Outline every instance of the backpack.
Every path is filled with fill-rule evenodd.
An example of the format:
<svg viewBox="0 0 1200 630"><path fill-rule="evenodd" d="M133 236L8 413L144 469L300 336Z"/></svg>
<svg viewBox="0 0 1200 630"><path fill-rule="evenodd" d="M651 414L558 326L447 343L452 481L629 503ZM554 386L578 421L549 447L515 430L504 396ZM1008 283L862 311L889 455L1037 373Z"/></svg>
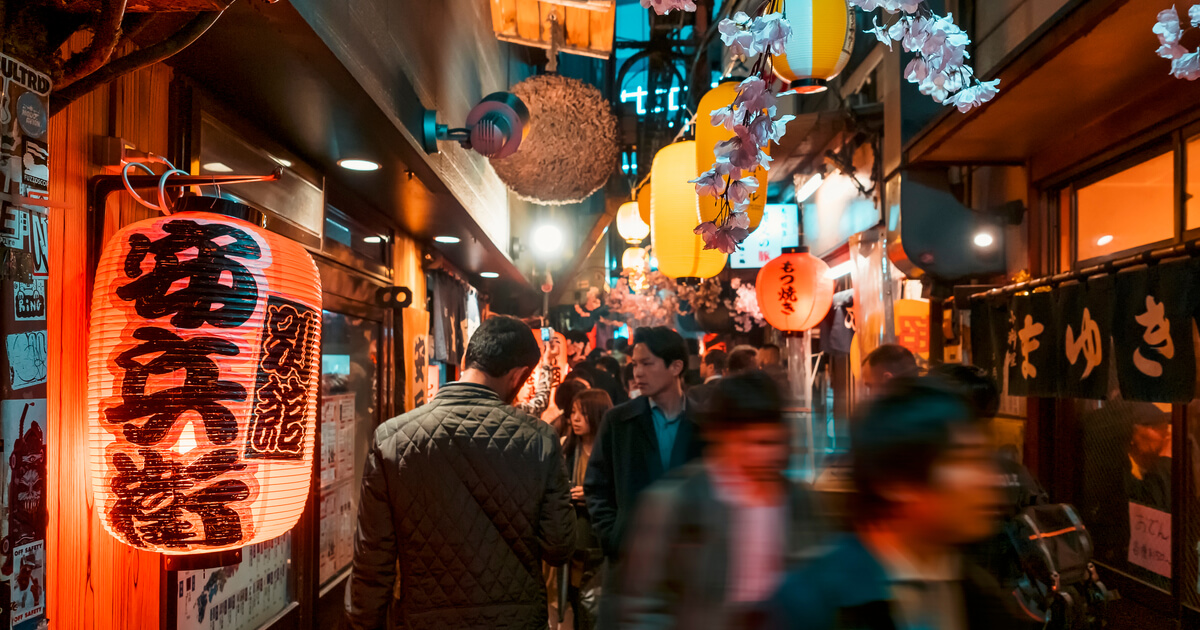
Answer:
<svg viewBox="0 0 1200 630"><path fill-rule="evenodd" d="M1067 504L1044 504L1026 507L1006 524L1005 529L1009 540L1019 559L1023 576L1018 580L1013 595L1030 618L1044 623L1046 628L1066 630L1106 628L1106 604L1113 598L1100 580L1092 560L1093 544L1091 536L1074 507Z"/></svg>

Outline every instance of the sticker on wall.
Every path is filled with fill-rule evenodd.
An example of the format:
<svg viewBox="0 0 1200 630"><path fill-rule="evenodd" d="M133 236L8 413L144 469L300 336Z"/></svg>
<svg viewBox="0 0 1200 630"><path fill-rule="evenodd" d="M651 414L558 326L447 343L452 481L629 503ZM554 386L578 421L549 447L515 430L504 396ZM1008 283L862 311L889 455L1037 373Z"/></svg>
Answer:
<svg viewBox="0 0 1200 630"><path fill-rule="evenodd" d="M27 138L23 158L23 182L27 193L48 193L49 180L49 151L46 143Z"/></svg>
<svg viewBox="0 0 1200 630"><path fill-rule="evenodd" d="M28 283L13 281L13 297L15 317L16 321L41 321L46 319L46 278L32 278L32 282Z"/></svg>
<svg viewBox="0 0 1200 630"><path fill-rule="evenodd" d="M40 331L23 332L7 335L6 346L9 367L10 387L15 391L47 382L47 340L46 331Z"/></svg>
<svg viewBox="0 0 1200 630"><path fill-rule="evenodd" d="M13 552L15 574L11 581L11 622L13 630L36 630L45 612L45 550L44 541L39 541L18 547Z"/></svg>
<svg viewBox="0 0 1200 630"><path fill-rule="evenodd" d="M11 579L22 570L19 558L11 551L44 541L48 519L47 499L46 424L46 404L44 399L27 400L7 400L0 402L0 431L4 436L2 464L0 468L3 473L2 485L7 508L7 518L0 523L0 550L3 554L0 572L4 579Z"/></svg>

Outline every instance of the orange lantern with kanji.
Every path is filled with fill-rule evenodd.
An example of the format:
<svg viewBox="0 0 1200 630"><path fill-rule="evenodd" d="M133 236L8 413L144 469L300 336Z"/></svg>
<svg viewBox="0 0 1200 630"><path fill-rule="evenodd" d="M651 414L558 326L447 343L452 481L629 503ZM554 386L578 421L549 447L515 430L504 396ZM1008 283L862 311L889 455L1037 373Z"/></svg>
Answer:
<svg viewBox="0 0 1200 630"><path fill-rule="evenodd" d="M115 538L133 547L170 554L192 554L228 550L274 538L293 528L304 508L310 486L318 388L322 297L320 278L311 256L299 244L243 220L206 212L184 212L137 222L118 231L107 243L98 262L92 305L89 354L91 458L92 487L101 524ZM193 204L237 210L241 205L203 197L209 203Z"/></svg>
<svg viewBox="0 0 1200 630"><path fill-rule="evenodd" d="M767 322L776 329L788 332L803 332L816 326L825 318L832 306L834 284L829 275L830 268L824 261L808 253L807 247L786 248L782 255L770 261L759 271L756 281L756 290L759 306Z"/></svg>

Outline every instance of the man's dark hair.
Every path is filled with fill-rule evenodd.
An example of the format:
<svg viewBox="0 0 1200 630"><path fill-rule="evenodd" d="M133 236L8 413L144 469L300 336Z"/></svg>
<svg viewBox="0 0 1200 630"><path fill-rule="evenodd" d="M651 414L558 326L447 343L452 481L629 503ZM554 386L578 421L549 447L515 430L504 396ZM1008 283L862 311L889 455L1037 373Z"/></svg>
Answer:
<svg viewBox="0 0 1200 630"><path fill-rule="evenodd" d="M952 448L954 428L979 422L966 399L957 391L933 377L894 379L886 392L868 404L856 422L851 424L851 458L853 462L853 477L856 485L855 506L856 517L872 521L888 510L889 502L881 490L884 486L897 482L928 485L934 464Z"/></svg>
<svg viewBox="0 0 1200 630"><path fill-rule="evenodd" d="M997 414L1000 403L1000 392L994 380L982 368L966 364L946 363L937 366L929 371L930 375L941 379L965 397L978 418L992 418Z"/></svg>
<svg viewBox="0 0 1200 630"><path fill-rule="evenodd" d="M712 366L716 369L717 373L722 374L726 371L728 354L721 350L711 350L703 356L703 362L704 364Z"/></svg>
<svg viewBox="0 0 1200 630"><path fill-rule="evenodd" d="M728 354L727 361L727 373L734 374L757 368L757 349L751 346L737 346Z"/></svg>
<svg viewBox="0 0 1200 630"><path fill-rule="evenodd" d="M465 355L464 366L468 369L478 369L493 377L502 377L513 369L525 367L532 368L540 361L541 351L533 332L528 325L513 317L496 315L485 320L471 337Z"/></svg>
<svg viewBox="0 0 1200 630"><path fill-rule="evenodd" d="M586 332L578 330L568 330L563 333L564 337L568 342L575 343L582 343L587 344L590 340Z"/></svg>
<svg viewBox="0 0 1200 630"><path fill-rule="evenodd" d="M914 377L918 375L918 368L915 356L909 349L897 344L884 344L871 351L863 361L863 364L875 368L879 368L890 373L895 377Z"/></svg>
<svg viewBox="0 0 1200 630"><path fill-rule="evenodd" d="M615 350L622 353L627 353L629 349L629 340L623 337L615 339L613 345Z"/></svg>
<svg viewBox="0 0 1200 630"><path fill-rule="evenodd" d="M615 358L611 356L604 356L597 359L596 363L597 367L603 370L615 379L620 380L622 371L620 362Z"/></svg>
<svg viewBox="0 0 1200 630"><path fill-rule="evenodd" d="M668 368L676 361L682 362L684 371L688 365L688 351L686 343L679 333L665 326L638 328L634 335L633 345L643 344L655 356L661 359Z"/></svg>
<svg viewBox="0 0 1200 630"><path fill-rule="evenodd" d="M621 385L625 388L628 393L629 387L634 378L634 365L632 362L625 365L623 369Z"/></svg>
<svg viewBox="0 0 1200 630"><path fill-rule="evenodd" d="M704 407L698 414L699 419L708 427L726 428L750 424L774 424L783 422L782 406L783 400L775 379L761 371L755 370L717 380L712 393Z"/></svg>
<svg viewBox="0 0 1200 630"><path fill-rule="evenodd" d="M781 349L778 345L774 344L767 343L760 346L760 350L769 350L781 353Z"/></svg>

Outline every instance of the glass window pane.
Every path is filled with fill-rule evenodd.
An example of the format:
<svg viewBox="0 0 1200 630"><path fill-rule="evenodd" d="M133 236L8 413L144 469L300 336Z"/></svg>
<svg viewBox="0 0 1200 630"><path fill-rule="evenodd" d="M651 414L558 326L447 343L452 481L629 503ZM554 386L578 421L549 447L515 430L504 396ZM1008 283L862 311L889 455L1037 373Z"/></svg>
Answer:
<svg viewBox="0 0 1200 630"><path fill-rule="evenodd" d="M320 417L320 444L319 581L323 584L337 577L351 562L361 475L371 437L377 425L377 347L380 331L380 323L324 310L322 336L322 407Z"/></svg>
<svg viewBox="0 0 1200 630"><path fill-rule="evenodd" d="M1173 238L1175 229L1174 176L1174 153L1168 152L1077 190L1078 250L1077 260L1086 260Z"/></svg>
<svg viewBox="0 0 1200 630"><path fill-rule="evenodd" d="M1076 506L1094 539L1096 559L1157 588L1170 591L1171 559L1170 527L1172 508L1172 434L1170 405L1126 401L1121 399L1114 374L1112 392L1108 401L1076 400L1081 435L1082 491Z"/></svg>
<svg viewBox="0 0 1200 630"><path fill-rule="evenodd" d="M1186 157L1187 165L1186 191L1187 195L1187 214L1186 229L1190 230L1200 228L1200 135L1188 140Z"/></svg>

